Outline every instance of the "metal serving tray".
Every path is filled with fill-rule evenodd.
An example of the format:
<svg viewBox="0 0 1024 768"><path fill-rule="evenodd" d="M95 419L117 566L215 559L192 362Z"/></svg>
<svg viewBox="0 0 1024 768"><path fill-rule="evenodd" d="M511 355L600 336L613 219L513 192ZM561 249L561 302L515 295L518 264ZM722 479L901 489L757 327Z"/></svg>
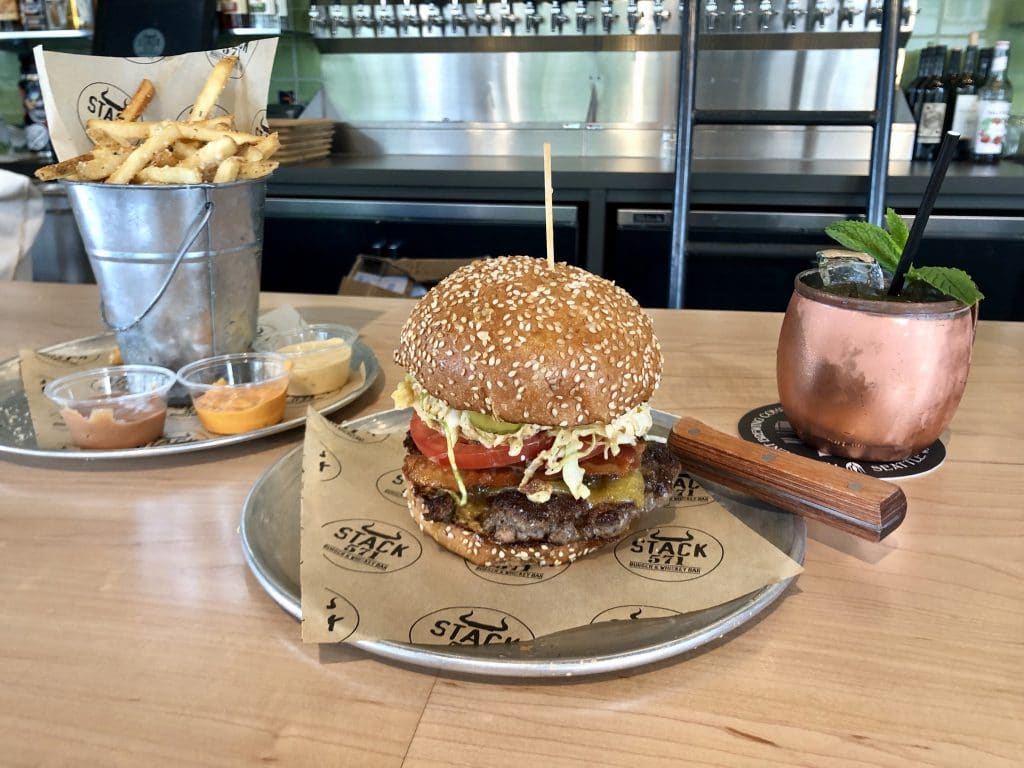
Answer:
<svg viewBox="0 0 1024 768"><path fill-rule="evenodd" d="M692 650L743 626L781 596L792 579L767 586L746 596L712 608L668 618L607 622L545 636L523 645L486 646L467 648L367 640L350 643L369 653L392 660L436 670L503 677L564 677L612 672L641 666ZM245 558L260 584L283 609L300 620L299 534L302 451L301 445L278 460L259 477L245 501L242 512L240 530ZM807 530L801 518L764 506L721 487L701 481L715 498L747 525L799 563L803 562ZM391 431L407 423L408 411L394 409L348 422L351 427L367 430ZM655 410L653 436L665 438L678 417Z"/></svg>
<svg viewBox="0 0 1024 768"><path fill-rule="evenodd" d="M19 358L16 356L0 362L0 452L24 456L79 460L135 458L185 453L250 441L293 428L305 422L305 409L301 409L303 415L293 416L275 425L236 435L218 436L191 442L124 449L84 450L75 448L61 449L46 449L38 447L29 408L20 373ZM362 364L365 368L365 380L361 386L326 403L318 409L321 414L329 414L355 400L373 384L380 371L379 364L372 350L357 339L353 344L352 365L354 370ZM38 351L60 355L101 355L110 351L116 344L113 334L107 333L61 343L44 348Z"/></svg>

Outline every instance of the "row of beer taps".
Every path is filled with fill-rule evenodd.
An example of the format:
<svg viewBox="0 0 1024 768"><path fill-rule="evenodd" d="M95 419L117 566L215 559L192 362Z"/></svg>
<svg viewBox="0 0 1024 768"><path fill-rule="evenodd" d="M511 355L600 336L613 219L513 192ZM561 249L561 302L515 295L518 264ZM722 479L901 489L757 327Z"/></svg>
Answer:
<svg viewBox="0 0 1024 768"><path fill-rule="evenodd" d="M549 17L542 16L535 0L522 2L522 19L514 13L511 0L500 0L496 16L489 11L492 3L481 0L473 4L472 13L466 11L470 4L455 0L447 3L447 20L439 2L425 3L426 13L420 13L419 3L403 0L401 8L383 0L376 7L370 4L358 5L333 4L328 6L310 5L310 32L327 31L333 37L339 29L349 30L355 36L363 29L369 29L379 37L392 28L400 35L413 36L437 30L443 34L469 35L471 30L479 34L492 34L496 28L503 34L515 34L517 25L522 21L527 33L539 34L546 20L561 35L571 19L564 11L562 0L551 0ZM613 0L601 0L599 17L589 13L589 0L575 0L575 30L584 36L592 24L598 21L606 34L610 34L620 17L613 7ZM656 32L660 33L672 14L665 6L665 0L653 0L651 16ZM627 0L626 23L630 32L635 33L644 14L638 6L638 0Z"/></svg>
<svg viewBox="0 0 1024 768"><path fill-rule="evenodd" d="M845 25L850 29L854 28L857 15L864 14L864 27L868 28L881 23L884 0L838 0L838 6L826 0L785 0L782 22L783 30L797 30L805 27L810 31L825 30L830 17L835 13L837 17L836 31L842 31ZM770 30L774 17L780 14L772 0L760 0L757 12L748 9L745 0L734 0L730 13L719 9L717 0L707 0L703 9L704 29L708 32L722 31L718 22L728 15L731 22L730 29L737 32L744 31L747 17L757 14L757 29L762 32ZM914 11L909 2L902 2L901 7L901 24L908 25Z"/></svg>
<svg viewBox="0 0 1024 768"><path fill-rule="evenodd" d="M395 36L411 36L516 34L521 21L527 34L541 34L543 25L549 24L550 34L563 34L567 27L584 36L599 26L607 35L616 30L619 17L612 0L600 0L599 15L591 14L589 0L549 0L549 14L543 15L536 0L513 3L522 15L515 13L512 0L464 2L460 0L435 0L423 3L405 0L398 6L391 0L381 0L375 6L372 1L360 4L340 3L325 5L311 4L309 11L310 31L316 36L336 36L340 30L347 30L357 37L366 29L374 36L386 36L392 29ZM863 14L863 29L881 23L883 0L732 0L730 10L721 10L718 0L704 0L699 8L705 32L744 32L751 28L764 32L780 29L775 17L781 17L781 31L823 31L833 15L837 18L834 30L854 29L858 15ZM650 5L650 16L655 32L660 34L672 15L665 0L653 0L640 7L641 0L626 0L625 19L629 33L635 34ZM911 0L903 0L901 23L907 26L913 12ZM572 18L564 11L574 3L575 12ZM747 23L750 17L756 18L756 27ZM722 0L722 7L728 7L730 0ZM496 5L497 13L492 15L491 8Z"/></svg>

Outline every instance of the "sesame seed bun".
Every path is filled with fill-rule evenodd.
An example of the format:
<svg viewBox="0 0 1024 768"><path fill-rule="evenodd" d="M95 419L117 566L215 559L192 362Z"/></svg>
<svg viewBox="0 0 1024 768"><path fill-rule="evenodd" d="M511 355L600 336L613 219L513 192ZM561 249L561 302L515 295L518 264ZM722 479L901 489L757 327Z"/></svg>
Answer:
<svg viewBox="0 0 1024 768"><path fill-rule="evenodd" d="M650 399L659 382L663 359L650 318L630 295L615 284L579 268L562 263L549 268L547 260L526 256L484 259L458 269L432 289L417 303L403 328L395 358L430 394L458 409L483 412L510 422L562 427L609 422Z"/></svg>
<svg viewBox="0 0 1024 768"><path fill-rule="evenodd" d="M405 495L411 515L422 531L430 536L443 547L477 565L518 564L529 564L547 566L562 565L588 554L605 545L608 541L581 541L560 545L546 544L524 545L503 545L457 524L431 521L424 518L427 509L422 499L408 484Z"/></svg>

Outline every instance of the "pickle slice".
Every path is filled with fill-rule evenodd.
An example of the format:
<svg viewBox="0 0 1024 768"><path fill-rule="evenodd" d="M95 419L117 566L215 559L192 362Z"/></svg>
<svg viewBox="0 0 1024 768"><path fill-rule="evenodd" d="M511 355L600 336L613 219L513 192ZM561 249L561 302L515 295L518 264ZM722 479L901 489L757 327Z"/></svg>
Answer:
<svg viewBox="0 0 1024 768"><path fill-rule="evenodd" d="M520 429L523 425L504 421L493 416L478 412L470 412L469 417L470 423L477 429L494 434L499 434L501 435L514 433Z"/></svg>

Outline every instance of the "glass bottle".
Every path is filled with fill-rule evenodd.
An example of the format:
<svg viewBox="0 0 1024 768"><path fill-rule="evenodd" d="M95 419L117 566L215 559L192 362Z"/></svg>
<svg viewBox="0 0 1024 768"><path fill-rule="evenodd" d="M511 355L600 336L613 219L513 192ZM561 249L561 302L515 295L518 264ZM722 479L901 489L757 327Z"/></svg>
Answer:
<svg viewBox="0 0 1024 768"><path fill-rule="evenodd" d="M918 103L920 99L921 92L923 84L930 79L935 50L933 46L928 46L922 50L919 58L917 75L911 82L907 92L908 105L912 113L916 116Z"/></svg>
<svg viewBox="0 0 1024 768"><path fill-rule="evenodd" d="M959 133L961 137L954 154L954 159L964 159L970 157L977 125L977 81L975 73L977 65L978 53L978 45L968 45L963 71L955 85L955 95L950 130Z"/></svg>
<svg viewBox="0 0 1024 768"><path fill-rule="evenodd" d="M975 162L986 163L998 162L1003 150L1011 109L1012 87L1006 73L1008 62L1010 42L1000 41L995 44L989 79L978 92L978 122L974 140L973 153Z"/></svg>
<svg viewBox="0 0 1024 768"><path fill-rule="evenodd" d="M942 138L947 104L945 79L946 71L946 46L936 46L935 56L930 78L923 84L916 114L917 131L912 159L916 161L934 161Z"/></svg>

